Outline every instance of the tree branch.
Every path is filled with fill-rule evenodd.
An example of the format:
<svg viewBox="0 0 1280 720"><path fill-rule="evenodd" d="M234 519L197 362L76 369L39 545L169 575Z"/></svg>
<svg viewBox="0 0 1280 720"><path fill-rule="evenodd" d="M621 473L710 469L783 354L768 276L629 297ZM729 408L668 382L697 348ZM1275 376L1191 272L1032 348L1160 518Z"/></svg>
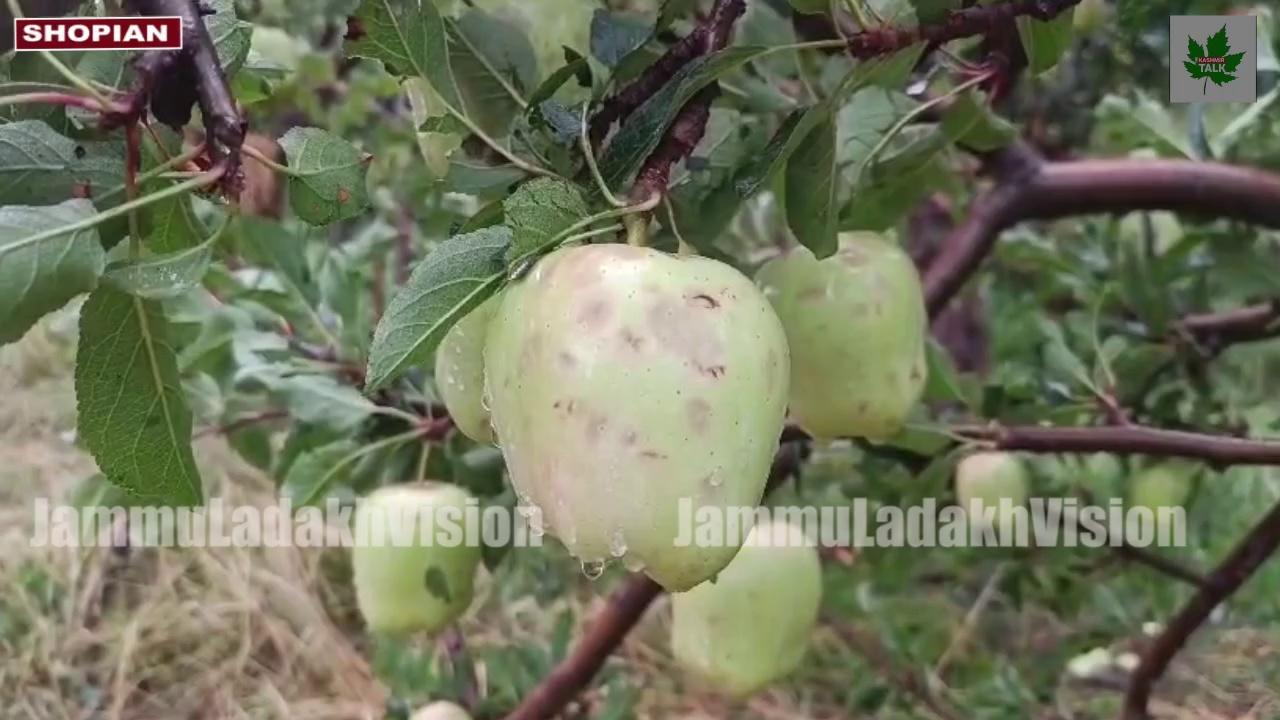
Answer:
<svg viewBox="0 0 1280 720"><path fill-rule="evenodd" d="M1125 455L1138 454L1199 460L1217 468L1239 465L1280 465L1280 441L1258 440L1129 425L1122 427L960 426L951 428L954 433L969 439L991 443L996 449L1037 453L1082 453L1101 452Z"/></svg>
<svg viewBox="0 0 1280 720"><path fill-rule="evenodd" d="M1206 583L1169 622L1162 633L1145 650L1138 666L1131 676L1122 716L1126 720L1144 720L1148 719L1147 706L1154 685L1165 672L1173 659L1189 638L1208 618L1215 608L1242 586L1280 546L1280 504L1276 504L1208 577Z"/></svg>
<svg viewBox="0 0 1280 720"><path fill-rule="evenodd" d="M1147 549L1138 547L1125 542L1113 547L1114 554L1124 559L1147 567L1158 572L1196 587L1206 587L1209 583L1208 579L1198 572L1162 555Z"/></svg>
<svg viewBox="0 0 1280 720"><path fill-rule="evenodd" d="M150 97L153 112L160 121L179 128L189 122L191 104L199 102L211 161L229 163L224 186L237 194L240 181L239 158L247 127L239 111L218 58L215 46L203 20L204 13L195 0L128 0L128 8L142 15L181 17L183 32L183 49L178 51L151 51L140 56L135 65L144 83L144 93Z"/></svg>
<svg viewBox="0 0 1280 720"><path fill-rule="evenodd" d="M1280 337L1280 297L1269 301L1223 312L1188 315L1175 325L1176 331L1191 336L1198 343L1208 349L1211 354L1216 354L1230 345Z"/></svg>
<svg viewBox="0 0 1280 720"><path fill-rule="evenodd" d="M710 113L711 104L720 92L718 85L713 83L698 93L679 113L659 145L647 159L639 172L631 193L632 201L642 202L655 196L665 194L672 170L677 163L690 155L704 136Z"/></svg>
<svg viewBox="0 0 1280 720"><path fill-rule="evenodd" d="M607 659L641 618L647 608L663 591L659 585L644 575L634 574L629 576L607 601L606 606L568 656L507 716L505 720L546 720L556 715L585 687L591 682ZM807 453L803 442L794 443L784 442L775 456L766 487L766 495L788 478L796 474Z"/></svg>
<svg viewBox="0 0 1280 720"><path fill-rule="evenodd" d="M734 24L746 9L745 0L717 0L711 12L691 33L675 43L657 60L647 68L634 80L605 102L591 121L589 135L592 147L599 147L614 123L623 121L642 104L664 86L678 71L695 58L720 50L726 46Z"/></svg>
<svg viewBox="0 0 1280 720"><path fill-rule="evenodd" d="M645 575L630 575L608 599L605 607L567 658L563 661L507 716L507 720L544 720L554 716L590 683L608 657L638 622L648 607L662 592L662 587Z"/></svg>
<svg viewBox="0 0 1280 720"><path fill-rule="evenodd" d="M1256 169L1209 162L1116 159L1044 162L1022 144L1015 144L988 158L988 164L997 169L995 185L974 200L969 216L949 237L923 279L930 316L935 317L960 290L993 248L1000 232L1025 220L1048 219L1096 213L1120 213L1145 210L1167 210L1213 217L1226 217L1280 229L1280 176ZM1001 174L998 167L1009 162L1023 170Z"/></svg>
<svg viewBox="0 0 1280 720"><path fill-rule="evenodd" d="M991 32L1006 25L1016 17L1025 16L1048 21L1081 0L1012 0L1004 3L984 6L979 5L950 12L944 21L937 24L905 29L887 27L871 29L851 36L848 41L849 52L853 57L863 59L888 54L922 41L934 46L957 39Z"/></svg>

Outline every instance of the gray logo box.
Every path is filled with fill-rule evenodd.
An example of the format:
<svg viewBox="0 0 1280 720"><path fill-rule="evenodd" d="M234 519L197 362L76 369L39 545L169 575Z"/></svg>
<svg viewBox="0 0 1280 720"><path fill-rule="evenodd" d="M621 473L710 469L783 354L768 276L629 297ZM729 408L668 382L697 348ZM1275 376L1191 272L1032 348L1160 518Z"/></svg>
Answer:
<svg viewBox="0 0 1280 720"><path fill-rule="evenodd" d="M1257 17L1249 15L1226 16L1170 16L1170 102L1175 103L1214 102L1251 102L1256 100L1258 51Z"/></svg>

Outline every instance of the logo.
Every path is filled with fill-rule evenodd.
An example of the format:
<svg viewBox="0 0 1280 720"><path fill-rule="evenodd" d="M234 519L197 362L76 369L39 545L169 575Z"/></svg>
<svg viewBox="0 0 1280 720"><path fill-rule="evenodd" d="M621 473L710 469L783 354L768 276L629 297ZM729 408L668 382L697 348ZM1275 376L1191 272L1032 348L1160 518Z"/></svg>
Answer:
<svg viewBox="0 0 1280 720"><path fill-rule="evenodd" d="M181 17L82 17L60 18L14 18L15 51L64 50L176 50L182 48L182 29Z"/></svg>
<svg viewBox="0 0 1280 720"><path fill-rule="evenodd" d="M1253 102L1256 98L1258 46L1257 41L1257 17L1247 15L1233 16L1170 16L1170 101L1176 103L1209 102Z"/></svg>

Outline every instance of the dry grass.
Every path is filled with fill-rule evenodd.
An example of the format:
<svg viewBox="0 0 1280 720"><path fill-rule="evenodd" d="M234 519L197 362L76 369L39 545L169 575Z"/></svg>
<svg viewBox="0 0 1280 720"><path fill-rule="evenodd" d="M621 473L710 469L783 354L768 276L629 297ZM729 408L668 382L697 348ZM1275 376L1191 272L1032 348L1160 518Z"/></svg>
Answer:
<svg viewBox="0 0 1280 720"><path fill-rule="evenodd" d="M74 446L74 403L71 393L69 340L55 323L44 323L22 342L0 351L0 522L5 529L0 541L0 713L5 717L50 719L101 718L108 720L168 718L366 718L382 716L384 693L348 636L334 625L320 598L335 596L320 568L324 553L294 549L82 550L31 548L31 501L38 497L62 499L95 470L92 461ZM268 504L274 497L271 481L238 460L221 443L207 442L196 449L209 489L235 503Z"/></svg>

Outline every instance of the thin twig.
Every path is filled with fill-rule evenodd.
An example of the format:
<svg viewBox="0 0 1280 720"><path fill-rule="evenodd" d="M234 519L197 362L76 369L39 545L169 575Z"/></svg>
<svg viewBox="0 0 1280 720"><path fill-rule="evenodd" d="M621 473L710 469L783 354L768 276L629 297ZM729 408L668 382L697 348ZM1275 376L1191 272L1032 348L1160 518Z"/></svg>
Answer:
<svg viewBox="0 0 1280 720"><path fill-rule="evenodd" d="M1119 427L992 426L954 426L951 430L961 437L990 444L994 449L1038 453L1089 453L1098 452L1125 455L1137 454L1200 460L1216 468L1241 465L1280 465L1280 440L1251 439L1163 429L1134 425Z"/></svg>

